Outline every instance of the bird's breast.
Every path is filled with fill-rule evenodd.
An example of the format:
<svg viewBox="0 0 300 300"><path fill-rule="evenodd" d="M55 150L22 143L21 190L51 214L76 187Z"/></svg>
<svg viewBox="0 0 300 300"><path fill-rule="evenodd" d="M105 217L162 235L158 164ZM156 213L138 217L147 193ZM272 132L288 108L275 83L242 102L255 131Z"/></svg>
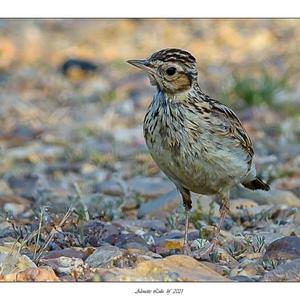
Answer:
<svg viewBox="0 0 300 300"><path fill-rule="evenodd" d="M232 146L232 142L225 140L220 141L209 129L207 123L198 115L192 113L180 106L166 106L154 104L150 105L149 110L144 119L144 134L147 145L151 155L162 171L178 186L182 186L194 192L204 194L212 194L217 193L220 188L224 186L228 186L240 180L247 173L247 166L245 162L235 150Z"/></svg>

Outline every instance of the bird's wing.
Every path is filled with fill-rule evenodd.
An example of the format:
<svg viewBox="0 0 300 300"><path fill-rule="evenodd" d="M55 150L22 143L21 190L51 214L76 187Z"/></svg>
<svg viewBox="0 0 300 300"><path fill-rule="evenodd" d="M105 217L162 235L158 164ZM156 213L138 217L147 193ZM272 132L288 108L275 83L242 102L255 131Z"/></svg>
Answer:
<svg viewBox="0 0 300 300"><path fill-rule="evenodd" d="M251 167L254 152L251 140L238 117L232 110L223 104L216 100L209 101L211 109L211 114L220 122L213 122L218 126L214 126L215 134L218 134L229 137L237 141L248 155L249 159L248 158L249 170Z"/></svg>

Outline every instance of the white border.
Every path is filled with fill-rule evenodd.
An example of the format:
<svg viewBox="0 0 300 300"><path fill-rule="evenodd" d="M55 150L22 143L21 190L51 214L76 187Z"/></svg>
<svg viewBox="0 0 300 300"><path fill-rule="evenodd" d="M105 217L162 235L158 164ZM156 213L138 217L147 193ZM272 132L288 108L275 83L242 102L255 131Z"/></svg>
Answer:
<svg viewBox="0 0 300 300"><path fill-rule="evenodd" d="M300 16L300 2L297 0L286 0L282 1L276 0L251 0L247 1L243 0L122 0L86 0L82 1L68 0L10 0L1 2L0 17L54 17L58 18L67 17L107 17L116 17L120 18L129 17L196 17L204 17L208 18L215 17L289 17L293 18Z"/></svg>
<svg viewBox="0 0 300 300"><path fill-rule="evenodd" d="M299 293L300 283L206 283L181 283L176 283L37 283L23 284L25 283L0 284L1 288L1 299L18 299L27 300L41 299L45 300L62 299L82 300L87 299L176 299L187 299L191 300L196 299L203 300L207 299L232 300L237 300L270 299L274 300L291 299L297 299ZM183 295L169 295L155 294L148 295L142 294L134 294L138 288L149 289L164 289L171 288L184 289Z"/></svg>
<svg viewBox="0 0 300 300"><path fill-rule="evenodd" d="M203 17L207 18L216 17L279 17L283 18L290 17L299 17L299 1L295 0L276 1L268 0L253 0L249 1L241 0L152 0L141 0L136 1L130 0L118 0L98 1L86 0L81 2L68 0L53 0L49 1L41 0L10 0L1 2L0 17L25 17L29 18L46 17L51 18L74 17L117 18L132 17ZM165 298L174 299L210 299L229 300L241 299L245 300L264 299L280 300L290 298L296 299L300 293L300 283L270 283L266 284L260 283L159 283L50 283L36 283L32 284L16 283L0 283L1 293L1 299L20 299L24 300L43 299L70 299L74 300L93 299L109 299L120 296L122 300L127 298L134 299ZM138 295L134 293L140 287L145 288L184 288L184 294L175 296L157 295Z"/></svg>

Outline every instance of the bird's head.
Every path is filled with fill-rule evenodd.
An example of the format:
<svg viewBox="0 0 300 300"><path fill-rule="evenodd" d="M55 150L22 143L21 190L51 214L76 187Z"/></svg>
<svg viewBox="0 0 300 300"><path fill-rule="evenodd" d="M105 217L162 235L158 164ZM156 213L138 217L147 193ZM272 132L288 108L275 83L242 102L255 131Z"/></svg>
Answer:
<svg viewBox="0 0 300 300"><path fill-rule="evenodd" d="M196 59L188 52L180 49L172 48L167 48L154 53L147 59L131 60L127 62L147 72L150 80L151 84L157 86L158 89L164 91L165 93L172 94L181 93L190 89L195 82L197 82L197 70Z"/></svg>

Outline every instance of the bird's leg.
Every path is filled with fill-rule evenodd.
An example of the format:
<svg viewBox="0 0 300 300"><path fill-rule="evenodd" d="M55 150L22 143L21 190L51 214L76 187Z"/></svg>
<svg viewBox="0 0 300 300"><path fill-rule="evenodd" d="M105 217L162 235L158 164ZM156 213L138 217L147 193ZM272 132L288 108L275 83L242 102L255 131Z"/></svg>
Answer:
<svg viewBox="0 0 300 300"><path fill-rule="evenodd" d="M220 217L219 224L217 228L217 232L215 237L214 239L218 240L218 239L220 235L221 228L223 227L224 221L226 216L229 211L229 201L228 197L223 197L225 198L222 198L220 209Z"/></svg>
<svg viewBox="0 0 300 300"><path fill-rule="evenodd" d="M189 210L185 209L185 228L184 239L183 252L185 255L189 255L190 254L190 250L188 244L188 235L189 219Z"/></svg>
<svg viewBox="0 0 300 300"><path fill-rule="evenodd" d="M220 234L221 229L223 226L226 215L229 211L229 195L228 193L224 194L221 194L221 199L220 214L220 218L219 223L217 227L217 231L215 236L208 247L208 248L199 252L199 250L193 252L193 256L197 258L206 257L212 252L218 243L218 241Z"/></svg>
<svg viewBox="0 0 300 300"><path fill-rule="evenodd" d="M180 193L181 193L185 209L185 227L184 238L183 253L186 255L190 255L191 253L190 249L188 245L188 237L189 219L189 213L191 209L192 205L190 193L188 190L184 189L180 189Z"/></svg>

